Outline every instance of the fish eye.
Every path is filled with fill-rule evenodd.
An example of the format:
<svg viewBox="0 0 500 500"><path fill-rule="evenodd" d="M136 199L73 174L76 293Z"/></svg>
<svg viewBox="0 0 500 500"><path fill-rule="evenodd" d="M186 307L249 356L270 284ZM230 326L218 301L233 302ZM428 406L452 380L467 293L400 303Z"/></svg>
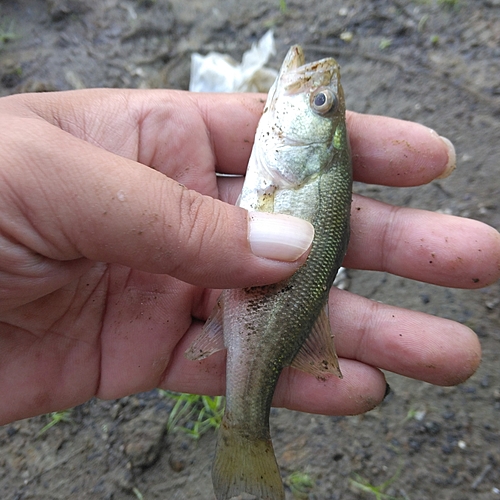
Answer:
<svg viewBox="0 0 500 500"><path fill-rule="evenodd" d="M311 96L311 107L316 113L321 114L325 114L329 112L333 109L337 107L338 102L337 97L329 88L325 88L315 92Z"/></svg>

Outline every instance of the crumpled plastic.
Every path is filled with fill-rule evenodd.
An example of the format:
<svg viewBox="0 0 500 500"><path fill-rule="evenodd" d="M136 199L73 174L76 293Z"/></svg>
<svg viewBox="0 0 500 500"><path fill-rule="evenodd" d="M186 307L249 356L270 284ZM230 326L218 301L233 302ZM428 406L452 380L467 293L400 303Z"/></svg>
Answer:
<svg viewBox="0 0 500 500"><path fill-rule="evenodd" d="M270 29L258 42L253 44L250 50L246 51L243 55L241 64L228 55L210 51L205 57L197 53L193 53L191 59L191 72L189 90L196 92L268 92L277 76L277 70L265 67L269 57L275 53L274 33Z"/></svg>

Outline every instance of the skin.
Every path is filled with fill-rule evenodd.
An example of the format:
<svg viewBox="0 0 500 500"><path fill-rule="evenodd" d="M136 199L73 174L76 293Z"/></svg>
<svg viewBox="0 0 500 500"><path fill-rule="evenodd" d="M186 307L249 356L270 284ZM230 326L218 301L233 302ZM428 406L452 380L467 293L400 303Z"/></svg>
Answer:
<svg viewBox="0 0 500 500"><path fill-rule="evenodd" d="M189 361L183 356L209 314L221 288L243 287L280 281L293 273L304 259L289 264L253 256L247 238L247 214L233 205L242 183L239 179L215 177L215 172L244 174L263 103L263 95L206 95L169 91L88 90L65 93L22 95L0 98L0 361L0 424L81 404L92 397L115 398L160 386L177 391L219 394L224 392L224 353L218 353L200 362ZM456 322L377 303L344 291L332 290L330 315L344 379L330 377L323 381L289 368L282 374L275 396L275 405L328 414L352 414L366 411L382 401L386 386L381 368L435 384L452 385L469 378L480 362L480 345L473 331ZM353 197L351 244L344 264L348 267L379 270L449 287L476 288L493 283L500 277L500 236L494 229L477 221L393 206L358 196ZM422 185L441 175L448 160L444 143L422 125L381 117L349 114L348 119L356 180L393 186ZM437 255L434 265L429 265L429 253Z"/></svg>

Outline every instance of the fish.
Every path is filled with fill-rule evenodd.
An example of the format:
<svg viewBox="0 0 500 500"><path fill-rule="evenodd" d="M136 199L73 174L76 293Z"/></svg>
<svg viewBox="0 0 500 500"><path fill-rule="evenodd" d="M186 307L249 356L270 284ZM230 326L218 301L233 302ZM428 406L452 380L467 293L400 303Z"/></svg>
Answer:
<svg viewBox="0 0 500 500"><path fill-rule="evenodd" d="M297 45L290 47L268 96L258 127L238 205L249 211L249 217L256 211L285 214L305 219L314 226L314 237L307 260L290 278L275 284L223 291L201 334L186 352L188 359L199 360L226 348L226 407L218 433L212 475L216 499L252 498L262 500L285 500L285 493L270 434L269 416L274 392L282 370L288 365L323 379L330 373L341 376L328 314L328 296L335 277L345 255L348 243L352 184L351 156L345 117L345 102L338 63L331 57L306 64L302 48Z"/></svg>

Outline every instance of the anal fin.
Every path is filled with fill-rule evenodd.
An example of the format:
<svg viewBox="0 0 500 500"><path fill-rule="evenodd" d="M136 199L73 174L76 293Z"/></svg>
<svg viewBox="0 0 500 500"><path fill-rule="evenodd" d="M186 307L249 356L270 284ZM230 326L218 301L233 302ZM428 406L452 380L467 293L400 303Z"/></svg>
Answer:
<svg viewBox="0 0 500 500"><path fill-rule="evenodd" d="M309 373L319 378L324 377L326 373L332 373L342 379L342 374L340 370L339 365L328 315L328 304L326 304L315 323L309 336L292 362L291 366L304 372Z"/></svg>

